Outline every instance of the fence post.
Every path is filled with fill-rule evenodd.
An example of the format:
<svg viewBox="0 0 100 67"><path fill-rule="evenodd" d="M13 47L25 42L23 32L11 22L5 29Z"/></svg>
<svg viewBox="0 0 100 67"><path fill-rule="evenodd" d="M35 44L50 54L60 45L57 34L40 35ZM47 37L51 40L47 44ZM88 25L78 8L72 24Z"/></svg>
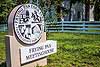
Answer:
<svg viewBox="0 0 100 67"><path fill-rule="evenodd" d="M3 28L2 32L5 32L5 26L6 25L2 24L2 30Z"/></svg>
<svg viewBox="0 0 100 67"><path fill-rule="evenodd" d="M47 28L46 23L48 22L45 22L44 25L44 31L47 32Z"/></svg>
<svg viewBox="0 0 100 67"><path fill-rule="evenodd" d="M62 32L64 32L64 21L61 21L62 25Z"/></svg>
<svg viewBox="0 0 100 67"><path fill-rule="evenodd" d="M87 21L83 21L83 32L85 32L85 22Z"/></svg>

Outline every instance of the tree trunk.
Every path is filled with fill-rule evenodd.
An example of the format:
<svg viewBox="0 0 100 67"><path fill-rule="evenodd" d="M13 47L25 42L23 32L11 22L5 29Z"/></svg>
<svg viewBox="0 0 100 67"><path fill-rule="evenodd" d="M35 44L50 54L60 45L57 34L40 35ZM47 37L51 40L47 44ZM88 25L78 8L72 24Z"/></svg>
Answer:
<svg viewBox="0 0 100 67"><path fill-rule="evenodd" d="M100 21L100 2L98 1L96 1L94 8L94 17L95 21Z"/></svg>
<svg viewBox="0 0 100 67"><path fill-rule="evenodd" d="M94 21L94 12L93 14L94 9L94 5L90 5L90 10L89 14L90 12L89 17L89 21Z"/></svg>
<svg viewBox="0 0 100 67"><path fill-rule="evenodd" d="M70 0L70 4L69 15L69 21L71 21L71 14L72 2Z"/></svg>
<svg viewBox="0 0 100 67"><path fill-rule="evenodd" d="M85 21L89 21L89 14L90 10L89 12L90 8L90 0L85 0Z"/></svg>
<svg viewBox="0 0 100 67"><path fill-rule="evenodd" d="M61 8L59 4L57 7L57 18L58 22L61 21Z"/></svg>

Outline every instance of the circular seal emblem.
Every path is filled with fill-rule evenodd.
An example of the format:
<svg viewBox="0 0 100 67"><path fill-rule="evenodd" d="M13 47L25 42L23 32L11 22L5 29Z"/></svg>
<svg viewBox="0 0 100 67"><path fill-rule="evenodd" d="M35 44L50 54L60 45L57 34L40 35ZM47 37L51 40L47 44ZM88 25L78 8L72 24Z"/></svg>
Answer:
<svg viewBox="0 0 100 67"><path fill-rule="evenodd" d="M40 9L36 6L32 4L25 4L21 6L17 9L17 10L14 16L13 23L14 27L14 31L19 40L26 44L33 44L39 41L41 37L44 30L44 20L43 15Z"/></svg>

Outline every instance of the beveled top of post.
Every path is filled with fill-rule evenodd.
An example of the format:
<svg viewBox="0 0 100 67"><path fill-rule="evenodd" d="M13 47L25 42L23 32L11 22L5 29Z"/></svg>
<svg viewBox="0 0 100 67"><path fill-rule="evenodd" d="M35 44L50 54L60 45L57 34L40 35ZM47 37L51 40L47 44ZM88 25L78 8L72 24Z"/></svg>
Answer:
<svg viewBox="0 0 100 67"><path fill-rule="evenodd" d="M18 9L19 8L23 5L19 5L15 7L11 12L8 19L8 35L12 35L13 37L14 33L14 29L13 25L14 17L15 14Z"/></svg>

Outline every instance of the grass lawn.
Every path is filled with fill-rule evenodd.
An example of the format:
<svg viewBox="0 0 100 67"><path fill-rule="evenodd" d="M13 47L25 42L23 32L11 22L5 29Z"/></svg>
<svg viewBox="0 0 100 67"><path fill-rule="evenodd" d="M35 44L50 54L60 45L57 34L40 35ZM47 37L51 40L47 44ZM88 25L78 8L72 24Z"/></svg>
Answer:
<svg viewBox="0 0 100 67"><path fill-rule="evenodd" d="M6 34L7 33L1 32L0 33L0 63L5 61L5 37L4 37Z"/></svg>
<svg viewBox="0 0 100 67"><path fill-rule="evenodd" d="M48 39L52 40L56 40L57 42L58 47L57 52L56 54L51 54L53 55L48 56L48 65L44 67L100 67L100 35L95 35L81 34L73 33L75 34L71 33L48 33L48 35L47 39L50 40ZM0 63L5 61L5 50L4 39L4 35L7 33L1 32L0 35ZM0 65L0 67L4 67L2 66Z"/></svg>

